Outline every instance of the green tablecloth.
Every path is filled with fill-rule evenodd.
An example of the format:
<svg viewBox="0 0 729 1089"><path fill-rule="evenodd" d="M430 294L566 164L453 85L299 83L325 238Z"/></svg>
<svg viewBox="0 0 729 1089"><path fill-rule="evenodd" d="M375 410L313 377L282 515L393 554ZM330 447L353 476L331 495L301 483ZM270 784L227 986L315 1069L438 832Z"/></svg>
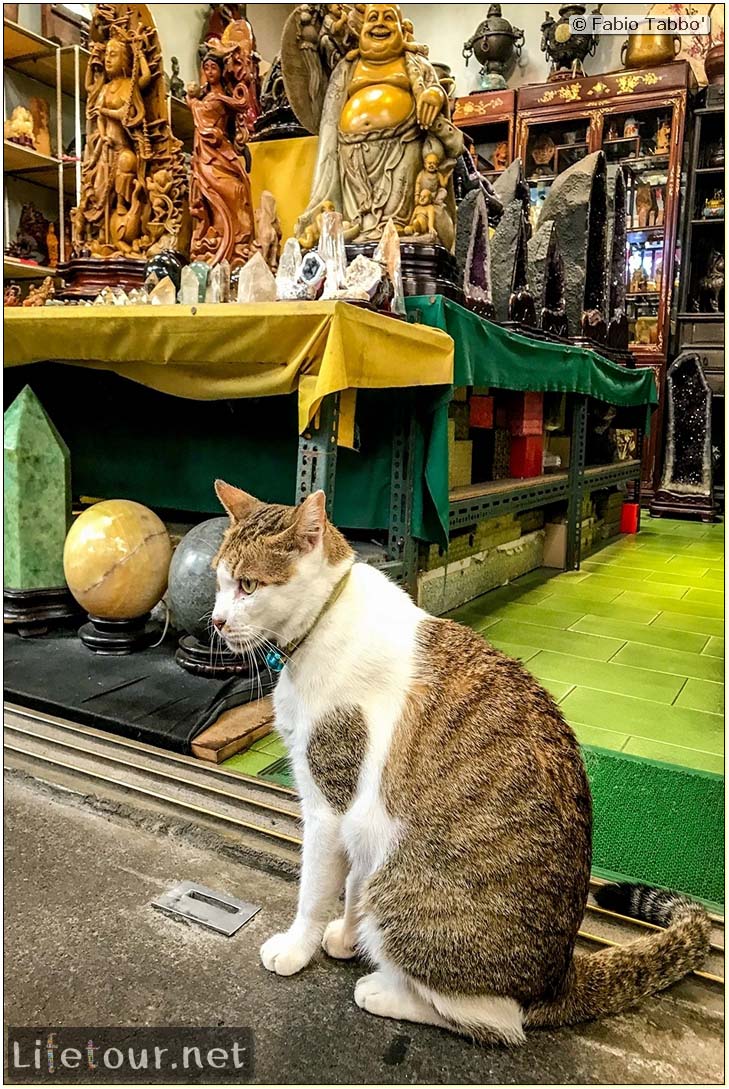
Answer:
<svg viewBox="0 0 729 1089"><path fill-rule="evenodd" d="M406 303L409 319L447 331L455 342L454 386L477 386L524 391L581 393L620 407L646 406L646 432L649 425L651 408L659 402L652 368L628 370L605 359L589 349L537 340L512 332L484 319L445 297L439 295L408 297ZM416 534L446 545L448 532L448 461L447 420L452 388L447 388L435 397L430 435L425 437L425 452L422 469L425 487L416 488L414 499L414 525Z"/></svg>

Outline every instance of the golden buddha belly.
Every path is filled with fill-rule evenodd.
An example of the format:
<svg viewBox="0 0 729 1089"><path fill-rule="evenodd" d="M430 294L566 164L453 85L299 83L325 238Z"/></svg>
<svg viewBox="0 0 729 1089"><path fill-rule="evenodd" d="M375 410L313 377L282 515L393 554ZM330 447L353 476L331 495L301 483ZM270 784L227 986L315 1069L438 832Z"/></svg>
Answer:
<svg viewBox="0 0 729 1089"><path fill-rule="evenodd" d="M402 88L386 83L379 83L357 90L348 100L343 109L340 117L339 126L342 132L355 134L397 127L409 117L415 107L412 93Z"/></svg>

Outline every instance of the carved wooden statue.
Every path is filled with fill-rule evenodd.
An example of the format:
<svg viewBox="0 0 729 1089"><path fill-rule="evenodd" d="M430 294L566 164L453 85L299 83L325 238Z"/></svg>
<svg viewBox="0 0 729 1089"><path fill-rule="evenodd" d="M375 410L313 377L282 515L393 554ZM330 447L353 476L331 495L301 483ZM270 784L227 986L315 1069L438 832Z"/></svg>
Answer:
<svg viewBox="0 0 729 1089"><path fill-rule="evenodd" d="M188 86L188 100L193 116L195 131L191 169L190 210L193 221L191 259L216 263L226 259L232 268L245 264L257 249L250 181L239 155L248 136L245 120L249 107L249 95L244 81L237 77L241 60L239 44L228 47L212 41L203 61L202 72L204 82L201 88Z"/></svg>
<svg viewBox="0 0 729 1089"><path fill-rule="evenodd" d="M187 184L181 143L174 138L169 127L161 54L156 30L146 5L98 5L91 22L91 52L85 82L87 94L86 115L87 140L82 169L81 199L74 220L74 250L98 257L122 256L143 259L168 249L184 249L184 210ZM158 199L159 186L163 186L166 200Z"/></svg>
<svg viewBox="0 0 729 1089"><path fill-rule="evenodd" d="M326 94L319 132L318 158L309 206L296 224L297 237L304 233L327 199L343 214L346 241L360 243L378 241L390 217L400 231L413 226L412 241L438 241L451 251L454 243L455 204L451 174L463 146L463 134L450 123L448 100L435 71L423 53L423 47L413 43L397 4L370 4L365 7L357 46L335 67ZM442 194L437 191L423 197L422 174L434 160Z"/></svg>

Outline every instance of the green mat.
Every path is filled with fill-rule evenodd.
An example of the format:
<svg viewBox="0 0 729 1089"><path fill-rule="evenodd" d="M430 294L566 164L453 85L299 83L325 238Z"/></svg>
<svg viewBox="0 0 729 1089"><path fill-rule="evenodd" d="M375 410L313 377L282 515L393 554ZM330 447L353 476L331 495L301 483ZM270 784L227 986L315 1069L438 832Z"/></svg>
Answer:
<svg viewBox="0 0 729 1089"><path fill-rule="evenodd" d="M724 904L724 780L722 776L634 757L599 748L582 747L591 786L594 808L593 869L598 875L638 881L679 890L715 905ZM293 784L287 759L283 756L258 773L261 778L289 787Z"/></svg>

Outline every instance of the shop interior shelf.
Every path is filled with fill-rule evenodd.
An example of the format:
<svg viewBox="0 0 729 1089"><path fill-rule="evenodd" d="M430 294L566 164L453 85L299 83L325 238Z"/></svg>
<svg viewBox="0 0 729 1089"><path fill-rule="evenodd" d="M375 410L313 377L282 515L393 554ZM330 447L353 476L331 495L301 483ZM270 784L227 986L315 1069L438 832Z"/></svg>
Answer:
<svg viewBox="0 0 729 1089"><path fill-rule="evenodd" d="M56 62L58 47L52 42L6 19L4 23L4 61L5 65L49 87L55 88L57 75Z"/></svg>
<svg viewBox="0 0 729 1089"><path fill-rule="evenodd" d="M450 507L450 530L455 530L475 523L491 514L506 510L514 512L526 510L567 498L569 479L567 471L524 479L506 479L460 487L452 490L449 497Z"/></svg>
<svg viewBox="0 0 729 1089"><path fill-rule="evenodd" d="M22 280L26 280L39 279L49 275L53 276L57 275L55 269L44 266L26 263L10 257L4 257L3 266L3 274L5 279Z"/></svg>
<svg viewBox="0 0 729 1089"><path fill-rule="evenodd" d="M607 487L624 482L637 479L640 475L641 469L641 462L637 459L631 459L625 461L586 468L584 474L586 484L593 490L603 487Z"/></svg>
<svg viewBox="0 0 729 1089"><path fill-rule="evenodd" d="M725 168L722 164L721 166L703 167L696 169L695 173L699 175L704 175L719 174L723 175L725 171Z"/></svg>
<svg viewBox="0 0 729 1089"><path fill-rule="evenodd" d="M704 217L690 220L693 226L711 224L722 224L725 220L723 216L719 217Z"/></svg>
<svg viewBox="0 0 729 1089"><path fill-rule="evenodd" d="M75 95L75 53L78 53L79 69L79 96L81 101L86 99L85 83L85 77L90 55L89 50L81 46L67 46L60 49L61 61L61 89L63 93L71 96Z"/></svg>
<svg viewBox="0 0 729 1089"><path fill-rule="evenodd" d="M59 164L62 168L64 191L70 195L75 195L75 159L61 162L57 159L43 155L30 148L19 145L10 141L4 141L4 153L3 158L5 174L21 177L26 181L49 189L58 190Z"/></svg>

